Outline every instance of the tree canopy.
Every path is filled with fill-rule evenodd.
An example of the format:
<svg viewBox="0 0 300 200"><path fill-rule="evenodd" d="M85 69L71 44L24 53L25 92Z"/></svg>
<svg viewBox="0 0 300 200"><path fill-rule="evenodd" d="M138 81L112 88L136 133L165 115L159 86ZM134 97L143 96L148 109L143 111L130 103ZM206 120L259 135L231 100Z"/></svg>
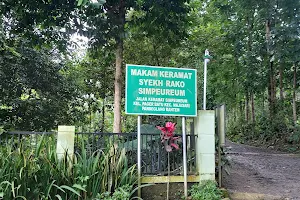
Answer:
<svg viewBox="0 0 300 200"><path fill-rule="evenodd" d="M295 0L259 1L234 0L230 1L218 0L171 0L124 0L102 1L77 0L51 1L5 0L0 3L0 60L1 92L0 105L1 123L13 128L28 129L52 129L59 123L73 123L88 131L103 131L126 132L135 130L135 118L124 114L124 69L125 63L160 66L193 68L198 70L198 109L202 108L203 84L203 55L205 49L209 49L213 57L208 65L208 81L207 96L208 108L213 109L224 102L227 106L228 131L234 139L259 139L266 142L274 138L281 138L292 143L300 141L299 126L299 94L300 14L300 2ZM75 54L79 49L70 50L70 37L74 37L74 33L84 36L88 42L88 47L83 55ZM148 117L146 121L153 123L164 118Z"/></svg>

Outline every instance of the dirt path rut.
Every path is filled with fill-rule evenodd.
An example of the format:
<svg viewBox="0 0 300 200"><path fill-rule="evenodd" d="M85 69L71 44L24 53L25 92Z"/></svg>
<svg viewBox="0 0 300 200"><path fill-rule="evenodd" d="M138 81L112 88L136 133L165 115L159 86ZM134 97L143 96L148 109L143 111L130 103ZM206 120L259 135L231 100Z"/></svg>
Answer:
<svg viewBox="0 0 300 200"><path fill-rule="evenodd" d="M232 193L233 199L247 200L248 199L271 199L300 200L300 155L290 154L245 145L233 143L229 141L227 141L225 150L227 159L229 160L230 165L228 168L229 174L224 173L223 185Z"/></svg>

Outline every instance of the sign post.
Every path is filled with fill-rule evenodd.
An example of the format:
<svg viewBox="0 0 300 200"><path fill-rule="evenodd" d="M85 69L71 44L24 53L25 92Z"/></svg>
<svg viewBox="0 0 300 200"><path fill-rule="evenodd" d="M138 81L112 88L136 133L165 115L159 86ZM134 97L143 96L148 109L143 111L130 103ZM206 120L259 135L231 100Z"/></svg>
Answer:
<svg viewBox="0 0 300 200"><path fill-rule="evenodd" d="M137 149L137 159L138 175L138 197L141 197L141 186L140 188L141 184L141 117L140 115L138 116L137 133L138 146Z"/></svg>
<svg viewBox="0 0 300 200"><path fill-rule="evenodd" d="M138 195L141 196L140 184L141 174L141 132L140 128L141 122L141 115L153 115L176 116L182 116L183 158L184 180L184 191L186 199L187 197L187 161L186 146L185 117L197 117L197 79L196 77L197 73L195 69L161 67L137 65L132 65L126 64L126 73L125 110L126 114L138 115L138 128L137 132L138 142L137 164L138 168Z"/></svg>
<svg viewBox="0 0 300 200"><path fill-rule="evenodd" d="M187 193L187 161L186 163L187 157L186 152L187 148L186 141L186 134L185 121L185 117L182 117L182 135L183 139L182 137L183 145L183 159L184 163L183 161L184 177L184 194L187 199L188 194Z"/></svg>

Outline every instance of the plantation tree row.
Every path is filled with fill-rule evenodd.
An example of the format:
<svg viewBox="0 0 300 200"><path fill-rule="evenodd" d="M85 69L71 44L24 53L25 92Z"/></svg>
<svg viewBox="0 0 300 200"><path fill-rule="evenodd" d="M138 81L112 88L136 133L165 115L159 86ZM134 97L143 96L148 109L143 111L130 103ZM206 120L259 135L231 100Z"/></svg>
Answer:
<svg viewBox="0 0 300 200"><path fill-rule="evenodd" d="M68 123L83 127L86 131L134 131L135 118L124 114L124 63L161 66L194 68L198 69L198 109L202 108L203 84L203 54L207 47L214 58L208 63L208 77L207 102L210 109L222 103L227 104L229 133L237 139L253 139L261 137L266 141L275 136L289 138L295 142L300 138L297 115L299 111L299 87L300 31L299 16L300 2L295 0L258 1L234 0L230 1L218 0L188 1L122 0L90 2L86 0L75 1L43 1L7 0L0 4L1 25L0 30L0 72L2 81L0 86L1 92L0 105L1 123L12 128L25 129L50 129L61 123ZM75 56L74 51L68 50L72 45L69 39L74 33L85 36L89 41L88 49L84 56ZM160 120L149 116L146 120L156 123Z"/></svg>

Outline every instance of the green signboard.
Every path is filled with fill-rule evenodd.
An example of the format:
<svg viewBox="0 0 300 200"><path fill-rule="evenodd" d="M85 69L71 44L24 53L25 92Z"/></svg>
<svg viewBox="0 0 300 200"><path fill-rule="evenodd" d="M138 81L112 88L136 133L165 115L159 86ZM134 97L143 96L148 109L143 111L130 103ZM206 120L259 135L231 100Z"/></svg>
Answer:
<svg viewBox="0 0 300 200"><path fill-rule="evenodd" d="M126 67L126 95L125 108L126 114L145 115L161 115L184 116L197 116L197 88L196 69L176 68L136 65L132 65L128 64Z"/></svg>

